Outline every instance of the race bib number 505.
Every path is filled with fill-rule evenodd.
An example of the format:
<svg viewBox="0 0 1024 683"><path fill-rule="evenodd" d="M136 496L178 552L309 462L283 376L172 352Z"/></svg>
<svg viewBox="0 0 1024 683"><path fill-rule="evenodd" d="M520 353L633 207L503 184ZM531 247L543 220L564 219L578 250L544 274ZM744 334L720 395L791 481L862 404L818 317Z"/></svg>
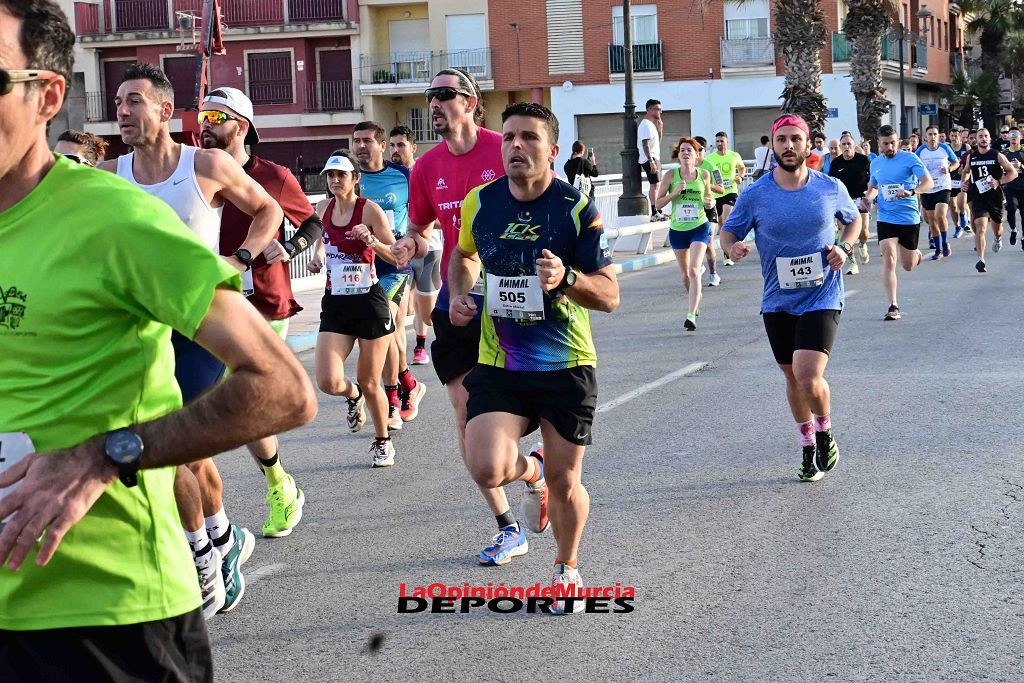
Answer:
<svg viewBox="0 0 1024 683"><path fill-rule="evenodd" d="M488 313L493 316L519 320L538 321L544 319L544 304L543 295L538 276L503 277L488 273L486 277L486 301Z"/></svg>
<svg viewBox="0 0 1024 683"><path fill-rule="evenodd" d="M779 283L782 289L797 289L815 287L822 285L824 281L824 276L821 253L815 253L802 256L792 257L776 257L776 264Z"/></svg>

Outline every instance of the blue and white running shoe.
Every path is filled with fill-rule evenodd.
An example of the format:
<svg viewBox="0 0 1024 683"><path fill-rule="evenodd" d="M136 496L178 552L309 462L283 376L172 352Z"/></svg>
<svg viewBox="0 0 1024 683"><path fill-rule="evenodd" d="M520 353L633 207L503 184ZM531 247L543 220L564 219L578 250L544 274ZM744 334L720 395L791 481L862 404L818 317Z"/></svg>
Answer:
<svg viewBox="0 0 1024 683"><path fill-rule="evenodd" d="M529 548L526 534L517 522L501 529L498 534L493 537L492 544L486 547L479 555L480 564L490 566L499 566L509 563L513 557L520 556L526 554Z"/></svg>

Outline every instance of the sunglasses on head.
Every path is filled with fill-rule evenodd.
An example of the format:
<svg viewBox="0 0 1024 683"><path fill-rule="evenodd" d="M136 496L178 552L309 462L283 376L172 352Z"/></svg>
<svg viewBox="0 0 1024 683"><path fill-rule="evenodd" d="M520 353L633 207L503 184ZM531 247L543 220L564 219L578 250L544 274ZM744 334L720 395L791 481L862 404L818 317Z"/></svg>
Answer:
<svg viewBox="0 0 1024 683"><path fill-rule="evenodd" d="M425 92L426 100L428 104L435 98L442 102L453 100L458 94L468 98L474 96L473 94L461 89L450 87L437 87L435 88L428 88Z"/></svg>
<svg viewBox="0 0 1024 683"><path fill-rule="evenodd" d="M93 163L89 160L85 158L75 154L63 154L64 157L77 163L88 166L93 166Z"/></svg>
<svg viewBox="0 0 1024 683"><path fill-rule="evenodd" d="M11 92L15 83L26 83L38 81L48 81L58 76L56 72L45 70L39 70L31 69L27 70L17 69L0 69L0 95L5 95Z"/></svg>
<svg viewBox="0 0 1024 683"><path fill-rule="evenodd" d="M224 112L216 110L204 110L199 113L198 118L199 124L201 125L208 122L214 125L220 125L229 120L238 120L238 118L229 115Z"/></svg>

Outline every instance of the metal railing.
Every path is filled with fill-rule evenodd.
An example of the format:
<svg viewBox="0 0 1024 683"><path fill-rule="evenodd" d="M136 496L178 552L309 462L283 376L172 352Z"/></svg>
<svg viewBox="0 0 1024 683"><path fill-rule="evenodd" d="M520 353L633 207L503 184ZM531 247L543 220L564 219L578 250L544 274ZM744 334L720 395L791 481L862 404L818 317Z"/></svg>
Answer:
<svg viewBox="0 0 1024 683"><path fill-rule="evenodd" d="M758 37L738 39L731 39L722 37L720 46L721 64L722 68L770 66L775 64L775 50L772 37Z"/></svg>
<svg viewBox="0 0 1024 683"><path fill-rule="evenodd" d="M656 43L640 44L633 44L633 64L634 72L659 72L663 70L663 45L661 41ZM625 73L625 46L612 43L608 45L609 74Z"/></svg>
<svg viewBox="0 0 1024 683"><path fill-rule="evenodd" d="M844 33L836 32L832 32L832 62L849 62L851 53L850 44ZM883 61L899 61L899 41L889 36L882 38L881 44L880 59ZM909 54L909 49L905 54Z"/></svg>
<svg viewBox="0 0 1024 683"><path fill-rule="evenodd" d="M304 110L308 112L322 112L349 111L353 110L353 85L351 80L344 81L319 81L306 83L303 95L303 102Z"/></svg>
<svg viewBox="0 0 1024 683"><path fill-rule="evenodd" d="M75 26L78 35L93 35L101 33L100 24L100 7L98 4L82 2L74 2Z"/></svg>
<svg viewBox="0 0 1024 683"><path fill-rule="evenodd" d="M179 13L186 13L202 17L203 0L133 0L112 0L112 17L107 16L103 4L75 3L78 35L177 30ZM225 28L280 25L298 23L333 22L346 20L345 0L222 0L220 5ZM83 11L95 13L95 22L89 17L83 23L79 10L80 5L84 7Z"/></svg>
<svg viewBox="0 0 1024 683"><path fill-rule="evenodd" d="M86 104L86 120L89 122L95 122L116 121L116 111L112 101L112 96L108 97L106 92L102 91L98 92L86 92L85 102Z"/></svg>
<svg viewBox="0 0 1024 683"><path fill-rule="evenodd" d="M491 48L479 48L478 49L451 51L420 51L396 52L381 54L365 54L360 56L360 84L367 85L429 83L435 73L443 68L461 68L472 74L478 79L488 79L492 77Z"/></svg>
<svg viewBox="0 0 1024 683"><path fill-rule="evenodd" d="M249 96L254 105L289 104L294 102L293 84L291 79L282 79L280 80L262 80L250 83Z"/></svg>

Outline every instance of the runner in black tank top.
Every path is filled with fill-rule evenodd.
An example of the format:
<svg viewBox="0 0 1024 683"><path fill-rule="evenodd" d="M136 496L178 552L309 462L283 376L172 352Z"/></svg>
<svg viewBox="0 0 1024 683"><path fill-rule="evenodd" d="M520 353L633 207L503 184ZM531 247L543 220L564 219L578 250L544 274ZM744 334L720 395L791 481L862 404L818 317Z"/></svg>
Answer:
<svg viewBox="0 0 1024 683"><path fill-rule="evenodd" d="M1024 177L1019 175L1016 179L1008 183L1004 188L1004 192L1006 200L1007 220L1011 230L1010 239L1011 246L1016 244L1018 234L1017 227L1017 214L1020 210L1024 219ZM1015 128L1011 128L1010 135L1010 146L1002 153L1019 173L1024 162L1024 150L1021 146L1021 132ZM1024 240L1021 245L1024 247Z"/></svg>
<svg viewBox="0 0 1024 683"><path fill-rule="evenodd" d="M317 208L324 225L323 238L316 246L315 255L308 268L313 272L327 271L327 283L321 306L321 324L316 346L316 377L319 388L327 394L344 397L347 402L347 422L351 432L358 432L365 422L368 407L375 430L375 438L371 446L372 466L379 467L393 466L395 453L387 428L387 400L381 384L384 363L394 326L387 298L376 277L375 260L381 258L393 262L390 246L395 241L387 216L376 204L354 194L360 176L354 155L346 150L331 155L323 172L328 175L328 190L335 198L320 203ZM356 384L345 377L344 364L358 339L360 348Z"/></svg>
<svg viewBox="0 0 1024 683"><path fill-rule="evenodd" d="M954 231L953 238L959 238L964 231L969 228L967 216L966 187L961 193L962 177L962 168L966 162L966 155L969 149L962 139L962 133L954 128L948 135L950 145L960 164L958 168L950 173L952 186L950 208L952 212Z"/></svg>
<svg viewBox="0 0 1024 683"><path fill-rule="evenodd" d="M979 257L975 267L980 272L987 272L987 267L985 259L986 237L986 229L991 219L995 236L992 252L999 252L1002 246L1003 195L1002 186L1014 180L1018 173L1002 153L991 147L991 138L987 129L980 129L977 134L978 147L972 150L968 156L968 167L963 174L963 183L968 185L967 195L970 203L975 232L976 249Z"/></svg>

